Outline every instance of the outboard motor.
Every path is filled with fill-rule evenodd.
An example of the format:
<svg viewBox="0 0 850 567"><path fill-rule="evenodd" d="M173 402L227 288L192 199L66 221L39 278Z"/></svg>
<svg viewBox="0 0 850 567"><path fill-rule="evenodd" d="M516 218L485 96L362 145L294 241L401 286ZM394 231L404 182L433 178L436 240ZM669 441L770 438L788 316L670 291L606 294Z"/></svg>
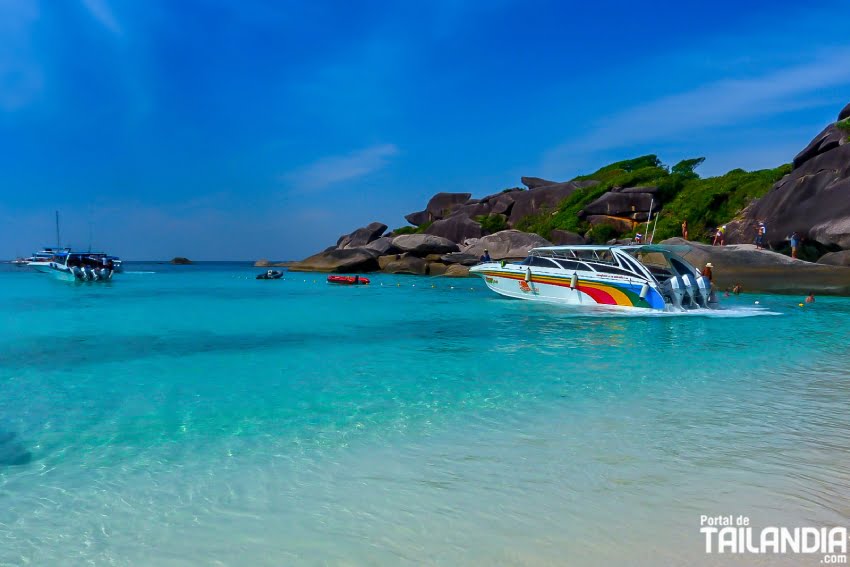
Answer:
<svg viewBox="0 0 850 567"><path fill-rule="evenodd" d="M699 291L700 297L700 303L703 307L707 308L710 301L711 287L711 283L706 276L701 276L697 278L697 286Z"/></svg>
<svg viewBox="0 0 850 567"><path fill-rule="evenodd" d="M685 274L681 276L685 292L689 299L689 306L694 307L699 306L697 295L697 286L693 280L693 276L689 274Z"/></svg>
<svg viewBox="0 0 850 567"><path fill-rule="evenodd" d="M673 305L678 308L682 308L683 299L686 294L686 290L684 289L684 285L680 277L674 276L664 282L664 287Z"/></svg>
<svg viewBox="0 0 850 567"><path fill-rule="evenodd" d="M85 278L85 274L83 270L78 266L73 266L72 271L76 279L80 280L84 280Z"/></svg>

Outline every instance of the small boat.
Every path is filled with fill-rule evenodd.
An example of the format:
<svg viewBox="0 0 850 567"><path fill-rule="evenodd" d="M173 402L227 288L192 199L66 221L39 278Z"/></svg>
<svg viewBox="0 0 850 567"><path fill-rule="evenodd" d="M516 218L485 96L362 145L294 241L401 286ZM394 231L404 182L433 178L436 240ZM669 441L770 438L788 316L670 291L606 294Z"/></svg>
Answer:
<svg viewBox="0 0 850 567"><path fill-rule="evenodd" d="M279 279L283 277L283 272L276 270L267 270L269 271L256 275L256 279L260 280Z"/></svg>
<svg viewBox="0 0 850 567"><path fill-rule="evenodd" d="M344 285L367 285L371 282L368 278L362 277L358 275L354 276L340 276L332 275L327 277L327 281L328 283Z"/></svg>
<svg viewBox="0 0 850 567"><path fill-rule="evenodd" d="M518 263L488 262L470 268L471 273L483 278L488 288L504 296L561 304L591 307L607 306L626 309L673 310L707 309L716 307L716 300L709 280L675 252L679 250L687 252L688 246L637 245L607 246L554 246L531 249L527 258Z"/></svg>
<svg viewBox="0 0 850 567"><path fill-rule="evenodd" d="M40 273L46 273L59 280L66 281L91 282L101 282L110 281L115 271L115 264L111 257L103 253L74 253L67 249L60 249L54 250L46 249L35 254L32 261L27 264Z"/></svg>

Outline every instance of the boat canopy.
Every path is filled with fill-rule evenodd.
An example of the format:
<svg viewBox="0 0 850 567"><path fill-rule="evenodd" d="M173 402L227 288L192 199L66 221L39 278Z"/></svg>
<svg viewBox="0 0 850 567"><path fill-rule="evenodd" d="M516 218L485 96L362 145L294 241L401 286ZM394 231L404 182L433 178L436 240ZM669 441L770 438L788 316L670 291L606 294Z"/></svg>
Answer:
<svg viewBox="0 0 850 567"><path fill-rule="evenodd" d="M577 252L588 252L611 251L612 249L621 250L628 252L664 252L683 253L689 251L691 247L688 245L667 245L645 244L640 244L636 245L574 245L539 247L530 250L530 253L543 251L550 252L568 252L572 251Z"/></svg>

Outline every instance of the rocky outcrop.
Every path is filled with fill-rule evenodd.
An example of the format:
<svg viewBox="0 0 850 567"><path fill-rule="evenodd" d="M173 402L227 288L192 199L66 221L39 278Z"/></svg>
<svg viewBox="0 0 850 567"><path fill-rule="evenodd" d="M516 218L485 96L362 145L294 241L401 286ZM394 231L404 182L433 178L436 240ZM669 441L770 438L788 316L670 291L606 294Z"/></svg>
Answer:
<svg viewBox="0 0 850 567"><path fill-rule="evenodd" d="M367 244L364 248L375 251L379 255L385 255L395 253L399 250L392 244L394 238L388 237L381 237Z"/></svg>
<svg viewBox="0 0 850 567"><path fill-rule="evenodd" d="M410 255L404 255L387 263L382 269L385 273L400 274L423 275L427 273L428 269L428 264L424 259Z"/></svg>
<svg viewBox="0 0 850 567"><path fill-rule="evenodd" d="M547 210L554 211L562 201L568 197L579 188L595 185L596 181L571 181L537 188L526 191L511 193L514 202L509 217L509 224L513 226L526 216L539 213Z"/></svg>
<svg viewBox="0 0 850 567"><path fill-rule="evenodd" d="M635 221L618 217L603 215L592 215L585 218L591 226L606 225L610 226L620 233L630 232L635 226Z"/></svg>
<svg viewBox="0 0 850 567"><path fill-rule="evenodd" d="M350 233L340 237L337 243L337 247L341 249L354 248L365 246L377 239L388 229L387 225L379 222L373 222L365 227L361 227Z"/></svg>
<svg viewBox="0 0 850 567"><path fill-rule="evenodd" d="M426 234L442 237L457 243L462 242L470 238L480 238L483 234L483 230L481 224L471 219L470 217L463 214L456 213L445 219L439 220L430 225L425 231Z"/></svg>
<svg viewBox="0 0 850 567"><path fill-rule="evenodd" d="M773 248L783 247L789 234L796 231L804 238L818 243L825 248L850 248L850 144L847 140L850 134L833 124L829 126L795 157L792 171L776 183L766 195L749 205L737 219L727 224L727 243L749 243L753 242L758 221L765 221L767 228L766 241Z"/></svg>
<svg viewBox="0 0 850 567"><path fill-rule="evenodd" d="M183 257L175 257L169 262L173 265L188 265L192 264L192 261L187 258Z"/></svg>
<svg viewBox="0 0 850 567"><path fill-rule="evenodd" d="M458 264L455 264L448 266L443 276L450 277L465 277L469 276L469 268L465 266Z"/></svg>
<svg viewBox="0 0 850 567"><path fill-rule="evenodd" d="M559 182L551 181L536 177L529 177L523 176L520 181L530 189L535 189L541 187L550 186L559 184Z"/></svg>
<svg viewBox="0 0 850 567"><path fill-rule="evenodd" d="M795 156L793 163L794 168L798 168L811 159L833 149L837 148L844 143L849 134L834 124L830 124L817 136L810 142L808 146Z"/></svg>
<svg viewBox="0 0 850 567"><path fill-rule="evenodd" d="M850 103L849 103L839 112L838 119L839 121L844 120L850 118Z"/></svg>
<svg viewBox="0 0 850 567"><path fill-rule="evenodd" d="M485 248L489 253L491 258L495 260L524 258L532 248L551 245L549 241L534 233L527 233L516 230L505 230L484 237L462 250L463 253L477 257L483 256Z"/></svg>
<svg viewBox="0 0 850 567"><path fill-rule="evenodd" d="M414 226L420 226L431 220L429 213L426 211L418 211L404 216L408 223Z"/></svg>
<svg viewBox="0 0 850 567"><path fill-rule="evenodd" d="M425 209L431 216L431 220L437 220L448 217L457 207L467 203L471 197L471 193L450 193L442 192L434 195L429 201Z"/></svg>
<svg viewBox="0 0 850 567"><path fill-rule="evenodd" d="M576 233L559 229L551 230L550 237L551 242L556 245L582 245L586 243L585 239L580 235Z"/></svg>
<svg viewBox="0 0 850 567"><path fill-rule="evenodd" d="M438 262L430 262L427 267L427 274L433 276L437 276L444 275L448 269L448 265Z"/></svg>
<svg viewBox="0 0 850 567"><path fill-rule="evenodd" d="M687 252L679 252L685 259L700 269L708 262L713 263L713 274L716 287L722 290L740 283L745 291L796 294L805 294L812 292L817 294L838 295L850 295L850 268L821 264L810 263L767 250L759 250L752 244L717 246L685 241L679 237L663 241L662 244L690 246Z"/></svg>
<svg viewBox="0 0 850 567"><path fill-rule="evenodd" d="M423 257L429 254L445 254L458 251L459 249L457 244L450 240L442 237L426 234L409 234L407 235L401 235L394 238L392 244L399 249L417 256Z"/></svg>
<svg viewBox="0 0 850 567"><path fill-rule="evenodd" d="M374 271L378 269L377 252L364 248L338 249L334 248L314 255L306 259L289 265L289 271L307 271L326 272L349 273Z"/></svg>
<svg viewBox="0 0 850 567"><path fill-rule="evenodd" d="M441 256L441 262L448 264L458 264L466 266L473 266L479 262L480 256L461 252L458 252Z"/></svg>
<svg viewBox="0 0 850 567"><path fill-rule="evenodd" d="M601 215L626 217L638 212L648 212L653 204L654 196L647 192L620 192L610 191L588 204L579 214L580 219L592 215Z"/></svg>
<svg viewBox="0 0 850 567"><path fill-rule="evenodd" d="M825 254L818 259L818 264L823 264L837 266L850 266L850 250L844 250Z"/></svg>
<svg viewBox="0 0 850 567"><path fill-rule="evenodd" d="M271 266L271 262L267 259L260 259L256 261L255 260L254 267L267 267Z"/></svg>

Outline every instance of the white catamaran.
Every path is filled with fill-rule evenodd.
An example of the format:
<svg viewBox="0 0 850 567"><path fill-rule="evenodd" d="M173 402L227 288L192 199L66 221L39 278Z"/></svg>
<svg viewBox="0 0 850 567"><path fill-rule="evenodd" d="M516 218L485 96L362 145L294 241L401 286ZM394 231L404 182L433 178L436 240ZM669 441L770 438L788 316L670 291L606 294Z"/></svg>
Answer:
<svg viewBox="0 0 850 567"><path fill-rule="evenodd" d="M114 273L122 271L122 261L117 257L100 252L75 253L69 248L60 246L54 247L46 247L29 258L26 265L39 272L48 274L59 280L84 282L91 281L110 281ZM62 242L59 227L59 214L57 210L56 215L56 233L57 243Z"/></svg>
<svg viewBox="0 0 850 567"><path fill-rule="evenodd" d="M673 310L715 308L716 304L710 281L693 266L674 252L680 248L685 252L688 246L676 247L657 245L556 246L536 248L530 251L528 257L517 263L493 262L482 263L471 268L470 272L483 278L490 289L508 297L580 306L607 306L630 309Z"/></svg>

